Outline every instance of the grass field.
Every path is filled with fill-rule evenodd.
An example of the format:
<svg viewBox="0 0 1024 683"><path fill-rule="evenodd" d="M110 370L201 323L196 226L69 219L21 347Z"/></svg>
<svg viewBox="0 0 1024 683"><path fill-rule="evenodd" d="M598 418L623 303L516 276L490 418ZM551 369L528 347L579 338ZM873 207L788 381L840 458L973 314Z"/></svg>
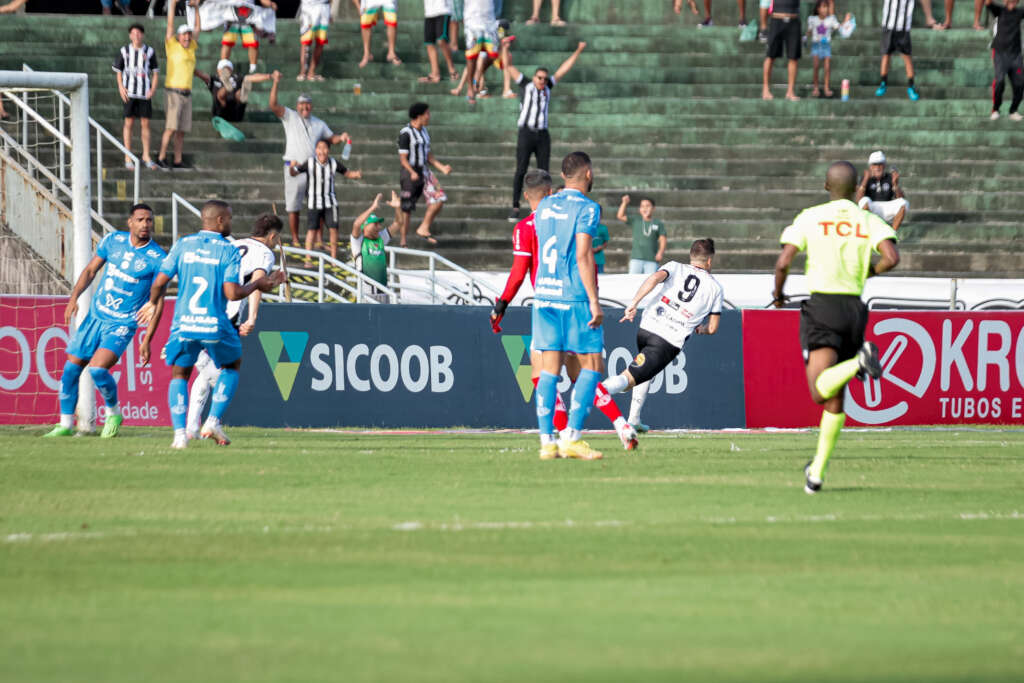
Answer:
<svg viewBox="0 0 1024 683"><path fill-rule="evenodd" d="M814 447L814 433L651 435L636 455L625 456L612 435L591 439L609 455L602 463L537 461L535 435L397 435L234 429L228 449L201 442L183 453L169 450L170 430L127 429L118 439L39 440L39 428L4 428L0 430L0 681L19 681L1020 681L1024 676L1024 430L845 432L822 495L804 495L801 468Z"/></svg>

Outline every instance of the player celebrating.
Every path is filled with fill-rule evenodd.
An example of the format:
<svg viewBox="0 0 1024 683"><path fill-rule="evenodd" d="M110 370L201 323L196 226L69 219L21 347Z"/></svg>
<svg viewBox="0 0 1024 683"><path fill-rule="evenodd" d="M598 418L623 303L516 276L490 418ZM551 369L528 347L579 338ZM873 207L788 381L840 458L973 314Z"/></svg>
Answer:
<svg viewBox="0 0 1024 683"><path fill-rule="evenodd" d="M543 169L533 169L526 174L524 196L531 208L531 213L516 224L513 236L514 263L502 295L495 300L495 304L490 316L493 332L500 333L500 323L508 304L514 299L528 272L532 283L536 285L537 267L539 263L533 213L542 199L550 194L552 184L550 174ZM595 404L612 422L626 450L634 450L637 446L636 432L624 418L615 403L610 398L604 386L598 382L595 395ZM568 413L560 394L556 392L556 402L553 420L555 428L560 431L567 427ZM541 371L541 353L531 348L532 381L536 389ZM565 359L567 373L573 381L579 376L580 367L576 357L570 354Z"/></svg>
<svg viewBox="0 0 1024 683"><path fill-rule="evenodd" d="M633 387L629 422L647 432L647 427L639 420L649 389L649 381L671 363L680 353L685 342L692 333L712 335L716 333L719 326L722 301L722 287L710 273L715 250L713 239L697 239L691 246L689 266L671 261L649 276L640 287L620 321L634 321L639 303L660 283L664 283L651 304L644 312L637 336L638 354L627 368L619 375L605 380L605 387L611 393L617 393Z"/></svg>
<svg viewBox="0 0 1024 683"><path fill-rule="evenodd" d="M250 236L232 242L241 254L240 273L242 285L259 279L273 271L275 259L272 248L279 243L279 238L283 225L278 217L267 212L257 217ZM189 439L200 438L200 420L211 390L216 386L220 372L206 352L201 351L195 365L198 375L191 389L186 425L186 434ZM243 300L228 300L226 312L230 321L242 337L252 333L256 323L262 293L258 290L251 293L245 301L246 321L242 324Z"/></svg>
<svg viewBox="0 0 1024 683"><path fill-rule="evenodd" d="M779 309L785 302L783 290L792 261L798 251L807 251L806 278L812 296L801 304L800 333L811 397L817 403L824 406L816 454L805 468L805 492L812 495L821 490L826 466L845 420L843 409L843 389L856 374L864 373L877 380L882 374L876 346L863 340L869 311L860 298L866 278L889 271L899 263L895 231L880 218L859 208L853 200L857 185L857 174L851 163L842 160L828 167L825 186L832 200L801 212L783 232L780 239L783 249L775 265L774 305ZM870 257L873 251L881 253L881 259L872 266Z"/></svg>
<svg viewBox="0 0 1024 683"><path fill-rule="evenodd" d="M532 311L533 346L541 352L541 372L535 392L541 444L540 457L546 460L561 456L589 460L599 459L603 456L581 439L583 424L590 412L602 368L603 332L602 327L603 313L598 301L596 270L591 243L600 221L601 207L586 196L593 184L593 172L589 156L583 152L573 152L564 158L561 169L566 189L542 199L535 210L536 238L540 253L540 270L535 285L535 301ZM558 381L566 352L576 352L581 368L573 393L567 427L556 440L553 418Z"/></svg>
<svg viewBox="0 0 1024 683"><path fill-rule="evenodd" d="M147 204L136 204L131 209L127 223L128 230L109 233L102 239L95 255L78 278L65 311L65 324L70 325L78 309L78 298L90 285L105 263L106 268L89 310L67 348L67 360L62 371L60 397L60 422L45 437L73 436L75 409L79 393L79 379L86 363L95 385L103 397L106 415L101 437L108 438L116 436L123 420L118 402L116 382L109 371L116 363L132 339L137 328L135 316L145 301L151 284L166 254L151 238L154 223L152 210ZM140 358L144 366L149 361L151 340L156 326L150 326L140 346Z"/></svg>
<svg viewBox="0 0 1024 683"><path fill-rule="evenodd" d="M205 350L221 371L212 400L210 415L201 431L201 437L214 437L219 445L228 445L230 441L222 429L220 420L237 387L242 348L239 337L226 312L226 302L244 299L256 290L268 292L285 280L280 270L242 285L240 281L241 252L225 238L231 233L231 208L225 201L211 200L205 203L201 211L202 229L197 233L180 239L163 262L151 288L149 301L140 312L154 326L158 323L167 284L177 274L179 285L178 299L169 339L165 347L167 365L172 366L172 377L168 391L168 401L174 430L173 449L187 448L186 415L188 399L188 381L200 351Z"/></svg>

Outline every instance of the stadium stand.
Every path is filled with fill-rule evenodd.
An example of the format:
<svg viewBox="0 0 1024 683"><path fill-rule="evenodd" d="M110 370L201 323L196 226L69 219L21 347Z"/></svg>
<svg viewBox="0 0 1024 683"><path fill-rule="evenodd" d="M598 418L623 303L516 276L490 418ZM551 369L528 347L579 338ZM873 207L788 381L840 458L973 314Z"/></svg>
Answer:
<svg viewBox="0 0 1024 683"><path fill-rule="evenodd" d="M635 0L625 3L579 0L562 3L567 27L525 26L530 0L505 1L505 15L513 21L516 65L528 74L539 64L555 68L581 39L589 46L552 101L553 161L579 147L596 159L594 196L611 217L623 192L653 195L670 232L669 258L678 258L694 237L713 236L722 246L722 272L769 271L777 253L777 236L797 211L825 197L819 183L828 162L845 157L863 169L872 150L882 148L900 169L912 209L902 230L903 274L1018 276L1024 269L1019 211L1024 195L1017 181L1024 127L1005 118L990 122L988 32L914 30L913 35L919 102L907 101L901 64L893 65L886 97L876 99L880 7L865 0L843 3L839 10L853 12L859 25L853 37L834 43L833 89L846 77L853 83L851 101L810 99L810 55L801 61L797 104L782 101L784 70L775 69L775 102L759 99L763 44L738 41L734 3L716 3L713 28L698 30L689 14L675 15L668 0ZM260 49L261 71L282 70L282 101L291 104L303 90L315 94L316 114L354 138L352 165L364 171L364 181L338 183L344 222L376 194L398 186L395 138L413 100L431 103L434 150L455 169L443 182L450 201L437 226L441 254L469 269L507 268L511 227L507 219L514 165L517 101L501 99L497 72L488 76L495 96L472 105L447 93L451 85L417 83L427 68L422 50L422 3L405 1L400 8L398 50L403 66L385 64L382 52L364 69L357 68L361 47L354 7L342 2L342 16L331 28L321 83L297 83L298 31L293 19L280 19L276 43ZM169 242L170 194L175 191L195 202L218 196L232 202L240 230L273 204L283 214L281 174L282 126L267 109L269 86L254 89L246 121L237 125L248 138L243 144L222 140L209 123L209 94L196 79L194 129L187 139L185 159L196 169L168 173L144 170L142 198L165 217L160 241ZM132 17L23 15L0 21L0 43L19 46L0 55L0 68L88 72L92 116L117 133L122 115L110 63ZM109 212L126 213L131 197L118 198L118 182L128 179L119 151L107 147L104 195ZM630 239L612 223L608 272L625 272ZM209 71L218 59L220 33L201 36L199 68ZM971 26L971 3L957 3L953 26ZM163 95L154 97L154 142L163 130ZM162 18L146 22L148 40L159 44L163 34Z"/></svg>

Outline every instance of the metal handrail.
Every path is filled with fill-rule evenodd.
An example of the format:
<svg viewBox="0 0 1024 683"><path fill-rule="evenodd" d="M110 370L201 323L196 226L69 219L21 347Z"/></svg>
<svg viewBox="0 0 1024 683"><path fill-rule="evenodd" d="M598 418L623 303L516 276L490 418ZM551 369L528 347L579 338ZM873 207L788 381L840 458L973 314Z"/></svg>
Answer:
<svg viewBox="0 0 1024 683"><path fill-rule="evenodd" d="M290 269L290 274L313 275L317 276L317 286L291 282L291 287L304 291L314 291L318 293L318 302L322 303L327 295L332 293L323 286L328 282L352 294L356 299L356 303L380 303L373 299L366 299L365 292L366 288L388 295L389 301L396 304L398 297L393 284L383 285L350 265L333 258L324 253L291 246L283 246L283 252L306 259L317 258L317 269L315 273L305 269ZM354 286L335 277L324 270L328 264L352 277L357 281L358 286Z"/></svg>
<svg viewBox="0 0 1024 683"><path fill-rule="evenodd" d="M428 259L429 281L431 285L431 303L439 303L437 291L438 286L453 294L459 295L467 303L474 302L469 292L463 292L444 282L438 281L436 275L438 263L439 264L467 278L472 285L478 288L489 290L496 298L502 292L488 282L474 275L467 270L437 253L400 247L386 246L385 250L389 256L389 270L399 275L404 274L413 275L412 271L407 270L403 271L397 268L397 255L401 254Z"/></svg>
<svg viewBox="0 0 1024 683"><path fill-rule="evenodd" d="M178 205L180 204L196 216L201 218L201 211L183 197L175 192L172 192L171 197L172 227L172 245L178 241L178 224L179 220Z"/></svg>

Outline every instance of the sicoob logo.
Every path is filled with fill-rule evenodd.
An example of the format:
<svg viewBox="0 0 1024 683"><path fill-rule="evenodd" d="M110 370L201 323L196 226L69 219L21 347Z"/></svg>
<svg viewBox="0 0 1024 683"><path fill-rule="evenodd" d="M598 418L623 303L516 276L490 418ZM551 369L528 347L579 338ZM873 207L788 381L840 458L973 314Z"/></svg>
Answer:
<svg viewBox="0 0 1024 683"><path fill-rule="evenodd" d="M534 388L532 381L532 369L529 356L529 347L532 339L532 335L501 335L501 342L526 404L531 401ZM524 351L526 355L524 364Z"/></svg>
<svg viewBox="0 0 1024 683"><path fill-rule="evenodd" d="M258 337L271 371L284 401L288 401L309 339L309 334L305 332L291 332L265 331L259 333ZM283 350L287 360L281 360Z"/></svg>

